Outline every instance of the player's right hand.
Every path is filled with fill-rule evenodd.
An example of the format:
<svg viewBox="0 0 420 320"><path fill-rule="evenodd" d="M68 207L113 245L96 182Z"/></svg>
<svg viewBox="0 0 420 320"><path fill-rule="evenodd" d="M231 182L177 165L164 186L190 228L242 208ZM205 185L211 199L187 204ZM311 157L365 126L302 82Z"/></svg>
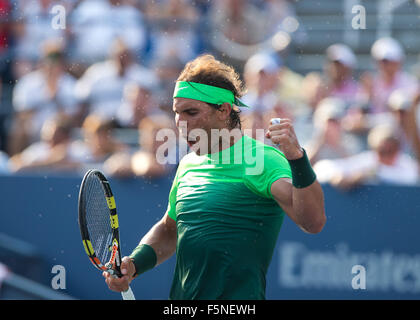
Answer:
<svg viewBox="0 0 420 320"><path fill-rule="evenodd" d="M117 292L122 292L127 291L131 282L136 271L135 266L131 259L128 257L123 257L121 264L121 272L123 276L120 278L116 277L105 271L102 274L105 279L105 281L108 286L110 290Z"/></svg>

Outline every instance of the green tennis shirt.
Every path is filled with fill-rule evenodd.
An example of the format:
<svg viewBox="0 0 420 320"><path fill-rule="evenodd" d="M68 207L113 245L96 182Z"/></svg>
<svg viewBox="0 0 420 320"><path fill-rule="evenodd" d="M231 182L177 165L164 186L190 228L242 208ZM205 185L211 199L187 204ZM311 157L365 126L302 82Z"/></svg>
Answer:
<svg viewBox="0 0 420 320"><path fill-rule="evenodd" d="M217 153L198 156L193 152L188 154L181 160L170 192L167 213L176 222L177 230L176 265L169 299L265 299L265 276L272 257L278 235L285 213L274 200L270 190L272 183L280 178L291 178L291 171L288 162L282 153L275 148L264 144L247 136L244 136L232 146Z"/></svg>

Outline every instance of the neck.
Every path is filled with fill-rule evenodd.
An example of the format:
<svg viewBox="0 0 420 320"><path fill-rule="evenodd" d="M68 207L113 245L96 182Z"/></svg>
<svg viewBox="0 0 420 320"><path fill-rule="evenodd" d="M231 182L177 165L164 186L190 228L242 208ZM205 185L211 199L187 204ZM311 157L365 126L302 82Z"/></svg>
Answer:
<svg viewBox="0 0 420 320"><path fill-rule="evenodd" d="M383 78L386 85L391 86L395 81L397 77L398 73L399 72L392 72L385 73L384 71L383 76Z"/></svg>
<svg viewBox="0 0 420 320"><path fill-rule="evenodd" d="M209 153L216 153L229 148L231 147L242 138L243 134L242 130L238 128L230 129L224 128L219 131L217 136L213 139L210 140L215 142L211 144L210 148Z"/></svg>
<svg viewBox="0 0 420 320"><path fill-rule="evenodd" d="M345 84L347 80L347 78L345 77L338 77L334 79L333 80L332 82L335 87L339 88L345 85Z"/></svg>

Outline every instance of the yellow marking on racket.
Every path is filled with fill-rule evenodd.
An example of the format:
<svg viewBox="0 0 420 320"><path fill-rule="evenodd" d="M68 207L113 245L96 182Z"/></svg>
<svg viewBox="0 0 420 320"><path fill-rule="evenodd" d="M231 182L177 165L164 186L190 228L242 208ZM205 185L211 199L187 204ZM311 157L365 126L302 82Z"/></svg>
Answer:
<svg viewBox="0 0 420 320"><path fill-rule="evenodd" d="M83 245L86 252L88 256L92 256L90 255L94 254L94 250L90 241L88 240L83 240Z"/></svg>
<svg viewBox="0 0 420 320"><path fill-rule="evenodd" d="M116 205L114 197L113 196L111 197L106 197L106 199L109 209L115 209L116 207Z"/></svg>
<svg viewBox="0 0 420 320"><path fill-rule="evenodd" d="M110 215L111 224L111 228L113 229L117 229L119 227L118 216L117 214L113 215Z"/></svg>

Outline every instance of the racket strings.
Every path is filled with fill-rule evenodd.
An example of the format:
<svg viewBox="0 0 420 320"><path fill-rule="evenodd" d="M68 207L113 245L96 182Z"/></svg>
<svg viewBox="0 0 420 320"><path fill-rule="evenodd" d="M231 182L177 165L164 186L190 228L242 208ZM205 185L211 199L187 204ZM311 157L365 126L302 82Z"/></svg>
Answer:
<svg viewBox="0 0 420 320"><path fill-rule="evenodd" d="M86 182L86 190L84 202L86 206L86 222L92 245L97 257L104 266L108 262L111 256L112 250L110 250L112 243L113 230L112 230L111 226L108 206L104 196L104 188L98 178L93 174Z"/></svg>

